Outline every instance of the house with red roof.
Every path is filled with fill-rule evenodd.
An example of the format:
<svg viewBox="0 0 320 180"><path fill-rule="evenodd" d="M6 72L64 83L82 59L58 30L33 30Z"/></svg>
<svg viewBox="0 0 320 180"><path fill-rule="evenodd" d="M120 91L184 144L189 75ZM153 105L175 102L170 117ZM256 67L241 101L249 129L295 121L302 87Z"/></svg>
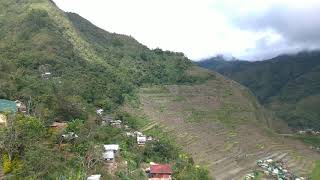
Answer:
<svg viewBox="0 0 320 180"><path fill-rule="evenodd" d="M155 165L151 165L149 175L149 180L169 180L173 179L171 177L173 173L171 166L172 165L166 164L157 164Z"/></svg>

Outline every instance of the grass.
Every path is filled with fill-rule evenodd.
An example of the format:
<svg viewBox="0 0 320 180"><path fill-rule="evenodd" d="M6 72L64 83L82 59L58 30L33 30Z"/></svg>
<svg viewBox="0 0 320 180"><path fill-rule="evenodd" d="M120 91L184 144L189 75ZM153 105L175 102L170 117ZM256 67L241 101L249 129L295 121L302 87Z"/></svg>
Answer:
<svg viewBox="0 0 320 180"><path fill-rule="evenodd" d="M258 144L260 143L256 144L257 149L264 149L265 145L264 147L264 144Z"/></svg>
<svg viewBox="0 0 320 180"><path fill-rule="evenodd" d="M161 105L159 109L161 113L166 111L167 109L167 107L163 105Z"/></svg>
<svg viewBox="0 0 320 180"><path fill-rule="evenodd" d="M263 176L263 174L261 172L257 171L254 172L255 176L254 180L261 180Z"/></svg>
<svg viewBox="0 0 320 180"><path fill-rule="evenodd" d="M182 96L177 96L171 101L175 102L179 102L186 101L186 98Z"/></svg>
<svg viewBox="0 0 320 180"><path fill-rule="evenodd" d="M142 88L142 93L145 94L158 94L169 93L169 90L164 86L153 86L155 87Z"/></svg>
<svg viewBox="0 0 320 180"><path fill-rule="evenodd" d="M237 132L233 130L230 130L228 134L229 137L236 137L237 136Z"/></svg>
<svg viewBox="0 0 320 180"><path fill-rule="evenodd" d="M314 136L302 135L298 135L294 137L308 144L316 147L320 147L320 137L318 136Z"/></svg>
<svg viewBox="0 0 320 180"><path fill-rule="evenodd" d="M209 112L203 111L198 111L194 109L192 109L191 112L191 114L186 118L187 122L199 122L203 120L207 117Z"/></svg>
<svg viewBox="0 0 320 180"><path fill-rule="evenodd" d="M320 160L318 160L317 162L316 160L316 165L312 172L311 176L311 180L316 180L320 179Z"/></svg>

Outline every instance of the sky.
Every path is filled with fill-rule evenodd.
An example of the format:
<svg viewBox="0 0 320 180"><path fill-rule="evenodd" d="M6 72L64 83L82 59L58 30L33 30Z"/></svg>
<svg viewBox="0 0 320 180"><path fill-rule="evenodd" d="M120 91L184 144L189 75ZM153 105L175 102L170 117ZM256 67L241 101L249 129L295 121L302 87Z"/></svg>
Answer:
<svg viewBox="0 0 320 180"><path fill-rule="evenodd" d="M199 60L221 54L247 60L261 60L271 58L280 54L298 52L304 50L309 50L320 49L320 0L314 0L198 0L53 0L62 10L77 13L90 21L97 26L107 31L122 34L130 35L143 44L152 49L157 48L184 53L189 58L193 60Z"/></svg>

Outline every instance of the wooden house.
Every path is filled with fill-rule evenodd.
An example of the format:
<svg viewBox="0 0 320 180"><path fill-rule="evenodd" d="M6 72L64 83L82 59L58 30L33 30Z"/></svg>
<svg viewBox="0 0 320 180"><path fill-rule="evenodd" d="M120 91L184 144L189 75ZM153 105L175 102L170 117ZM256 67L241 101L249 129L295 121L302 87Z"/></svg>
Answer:
<svg viewBox="0 0 320 180"><path fill-rule="evenodd" d="M154 165L151 165L149 175L149 180L171 180L172 178L173 171L172 170L171 165L167 164L158 164Z"/></svg>

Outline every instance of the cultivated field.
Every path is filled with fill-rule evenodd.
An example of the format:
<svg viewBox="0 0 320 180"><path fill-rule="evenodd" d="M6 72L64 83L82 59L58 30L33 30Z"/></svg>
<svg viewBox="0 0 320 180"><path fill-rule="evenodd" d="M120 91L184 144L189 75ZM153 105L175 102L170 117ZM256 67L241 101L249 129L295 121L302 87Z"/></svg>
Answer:
<svg viewBox="0 0 320 180"><path fill-rule="evenodd" d="M235 82L227 79L218 74L211 73L208 81L202 84L194 85L172 85L157 87L150 87L142 88L139 95L141 103L140 112L148 116L153 121L144 128L149 129L155 125L159 125L169 132L175 135L179 144L194 157L195 162L208 168L212 176L219 180L243 179L246 174L256 169L256 161L263 158L269 157L275 160L281 159L286 162L290 170L301 176L308 176L311 172L315 164L315 160L320 158L319 154L309 149L309 147L296 140L279 136L266 127L273 124L272 116L261 107L249 91ZM210 72L197 69L190 73L197 73L200 75L205 75Z"/></svg>

